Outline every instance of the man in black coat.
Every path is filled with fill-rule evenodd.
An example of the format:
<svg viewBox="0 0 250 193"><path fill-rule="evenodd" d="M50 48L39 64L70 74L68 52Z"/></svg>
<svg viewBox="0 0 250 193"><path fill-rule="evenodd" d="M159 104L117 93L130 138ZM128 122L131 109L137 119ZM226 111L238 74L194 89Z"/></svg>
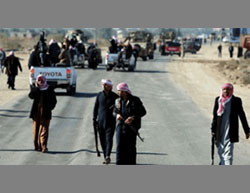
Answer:
<svg viewBox="0 0 250 193"><path fill-rule="evenodd" d="M220 157L220 165L232 165L233 157L233 153L234 143L237 143L239 140L239 127L238 118L240 118L247 140L249 137L249 128L246 117L245 113L242 106L242 102L240 98L233 95L233 85L228 83L223 85L220 97L216 97L213 112L213 117L211 129L212 135L215 136L216 145L218 149L218 153Z"/></svg>
<svg viewBox="0 0 250 193"><path fill-rule="evenodd" d="M231 45L230 44L229 49L230 58L233 58L234 47Z"/></svg>
<svg viewBox="0 0 250 193"><path fill-rule="evenodd" d="M15 90L15 78L18 74L18 67L21 72L22 72L22 68L18 57L15 56L14 51L11 51L8 57L5 59L4 64L4 65L6 69L6 75L8 76L7 85L8 83L8 88L12 88L12 90Z"/></svg>
<svg viewBox="0 0 250 193"><path fill-rule="evenodd" d="M117 85L118 94L120 98L116 99L115 104L114 113L117 119L116 134L117 149L116 150L116 165L136 165L136 138L138 134L138 131L141 127L141 118L146 115L146 111L139 97L133 96L127 84L123 82Z"/></svg>
<svg viewBox="0 0 250 193"><path fill-rule="evenodd" d="M53 67L54 66L56 66L54 65L60 62L58 61L60 61L58 57L61 52L61 50L58 44L55 40L52 39L49 43L49 49L48 49L50 61Z"/></svg>
<svg viewBox="0 0 250 193"><path fill-rule="evenodd" d="M30 118L32 118L33 122L33 134L34 150L36 151L40 151L44 153L48 152L47 146L49 131L49 127L52 116L52 111L55 107L57 102L55 93L53 88L49 86L48 85L46 79L43 75L39 75L36 80L36 83L34 88L32 88L29 94L29 98L33 99L33 103L32 108L30 114Z"/></svg>
<svg viewBox="0 0 250 193"><path fill-rule="evenodd" d="M118 95L113 92L112 91L112 82L109 80L102 80L102 83L103 91L98 94L96 98L94 109L93 120L94 127L98 126L98 131L100 139L100 141L104 156L104 164L109 164L111 161L110 157L113 144L113 139L115 128L116 120L114 116L113 115L113 109L115 102L115 101L118 97Z"/></svg>

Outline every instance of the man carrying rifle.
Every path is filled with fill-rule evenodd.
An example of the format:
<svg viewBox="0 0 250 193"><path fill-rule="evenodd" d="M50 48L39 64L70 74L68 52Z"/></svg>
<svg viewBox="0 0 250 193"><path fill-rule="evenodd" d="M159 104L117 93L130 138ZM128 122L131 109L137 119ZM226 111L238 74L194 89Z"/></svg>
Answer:
<svg viewBox="0 0 250 193"><path fill-rule="evenodd" d="M103 164L109 164L111 161L110 157L113 144L113 139L115 128L116 120L114 116L113 115L113 110L115 102L115 101L118 97L117 93L112 92L112 82L109 80L105 80L105 78L102 82L103 91L98 93L95 104L94 109L93 123L94 127L98 132L100 141L104 156L104 160Z"/></svg>
<svg viewBox="0 0 250 193"><path fill-rule="evenodd" d="M116 141L117 145L116 154L116 165L136 165L136 137L139 136L138 130L140 129L141 125L141 118L146 115L146 111L141 100L137 97L132 95L130 90L127 84L123 82L117 85L117 87L119 98L115 102L114 114L115 114L117 119L116 134Z"/></svg>
<svg viewBox="0 0 250 193"><path fill-rule="evenodd" d="M215 136L215 143L218 149L218 153L220 158L220 162L219 165L232 165L233 159L233 155L234 143L239 142L239 129L238 118L240 118L245 134L246 139L250 138L249 137L249 128L244 110L243 109L242 102L240 98L233 95L233 85L229 83L225 83L222 87L220 96L215 99L213 114L213 118L211 130L213 138ZM213 159L213 154L212 157Z"/></svg>

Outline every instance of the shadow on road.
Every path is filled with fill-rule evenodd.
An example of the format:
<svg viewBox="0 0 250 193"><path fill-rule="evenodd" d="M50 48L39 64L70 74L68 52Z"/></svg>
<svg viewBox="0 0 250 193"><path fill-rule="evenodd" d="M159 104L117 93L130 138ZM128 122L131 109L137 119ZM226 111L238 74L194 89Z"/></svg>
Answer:
<svg viewBox="0 0 250 193"><path fill-rule="evenodd" d="M90 153L97 154L97 152L93 150L85 149L79 149L81 150L69 151L50 151L50 150L46 153L49 154L73 154L81 152L86 152ZM0 152L32 152L35 150L31 149L0 149ZM165 153L161 153L147 152L137 152L138 155L161 155L159 156L165 155L169 155ZM112 154L114 154L117 152L112 152ZM102 152L101 152L99 153L104 153Z"/></svg>
<svg viewBox="0 0 250 193"><path fill-rule="evenodd" d="M0 149L0 152L32 152L35 150L31 149Z"/></svg>
<svg viewBox="0 0 250 193"><path fill-rule="evenodd" d="M79 149L81 150L71 151L49 151L46 153L51 154L73 154L81 152L95 153L96 155L96 151L89 150L87 149Z"/></svg>
<svg viewBox="0 0 250 193"><path fill-rule="evenodd" d="M74 119L79 120L84 118L78 117L71 117L57 116L52 116L53 118L64 119Z"/></svg>
<svg viewBox="0 0 250 193"><path fill-rule="evenodd" d="M31 111L23 110L18 110L4 109L0 109L0 111L6 112L17 113L28 113Z"/></svg>
<svg viewBox="0 0 250 193"><path fill-rule="evenodd" d="M10 115L4 114L0 114L0 117L5 117L18 118L27 118L28 116L27 114L26 116L20 115Z"/></svg>
<svg viewBox="0 0 250 193"><path fill-rule="evenodd" d="M99 94L97 93L81 93L77 92L74 96L74 97L83 98L90 98L95 97Z"/></svg>
<svg viewBox="0 0 250 193"><path fill-rule="evenodd" d="M156 73L170 73L168 71L164 71L152 70L136 70L133 72L123 71L122 69L120 70L116 70L116 72L125 73L135 73L133 74L140 73L153 73L151 74Z"/></svg>
<svg viewBox="0 0 250 193"><path fill-rule="evenodd" d="M76 92L74 96L70 96L71 97L80 98L90 98L95 97L99 94L97 93L86 93ZM65 92L56 92L56 96L69 96L69 95Z"/></svg>
<svg viewBox="0 0 250 193"><path fill-rule="evenodd" d="M28 115L24 115L25 113L29 113L31 111L23 110L19 110L5 109L0 109L0 112L13 113L11 114L0 114L0 117L7 117L20 118L24 118L28 117ZM15 115L15 113L20 113L23 115Z"/></svg>

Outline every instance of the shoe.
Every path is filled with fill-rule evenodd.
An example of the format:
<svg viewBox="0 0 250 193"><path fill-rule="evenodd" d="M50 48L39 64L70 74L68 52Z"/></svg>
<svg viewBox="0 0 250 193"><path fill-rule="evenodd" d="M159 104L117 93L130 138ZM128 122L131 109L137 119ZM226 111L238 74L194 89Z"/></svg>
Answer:
<svg viewBox="0 0 250 193"><path fill-rule="evenodd" d="M108 156L106 159L106 164L110 164L111 162L111 160Z"/></svg>
<svg viewBox="0 0 250 193"><path fill-rule="evenodd" d="M111 159L108 157L106 157L103 163L104 164L108 165L109 164L111 163Z"/></svg>
<svg viewBox="0 0 250 193"><path fill-rule="evenodd" d="M42 153L47 153L48 152L48 148L46 148L42 150Z"/></svg>
<svg viewBox="0 0 250 193"><path fill-rule="evenodd" d="M13 86L12 90L16 90Z"/></svg>

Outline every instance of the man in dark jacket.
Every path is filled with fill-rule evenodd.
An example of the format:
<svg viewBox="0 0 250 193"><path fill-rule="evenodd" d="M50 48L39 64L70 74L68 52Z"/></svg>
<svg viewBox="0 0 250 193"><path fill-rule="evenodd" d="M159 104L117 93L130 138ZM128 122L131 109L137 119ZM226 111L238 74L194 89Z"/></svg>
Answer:
<svg viewBox="0 0 250 193"><path fill-rule="evenodd" d="M53 88L48 86L46 79L43 75L39 75L36 80L35 87L30 90L29 96L32 100L33 98L33 103L32 108L30 114L30 118L32 118L33 122L33 132L34 150L36 151L40 151L44 153L48 152L47 146L49 131L49 126L52 116L52 110L54 109L57 102L55 93Z"/></svg>
<svg viewBox="0 0 250 193"><path fill-rule="evenodd" d="M15 78L18 74L18 67L21 72L22 72L22 68L18 57L15 56L14 51L11 51L8 57L5 59L4 64L4 65L6 69L6 73L8 77L7 84L8 84L8 88L12 88L12 90L15 90Z"/></svg>
<svg viewBox="0 0 250 193"><path fill-rule="evenodd" d="M222 86L221 94L220 97L216 97L213 112L213 118L211 130L213 136L215 136L216 145L218 149L218 153L220 158L220 162L219 165L232 165L233 159L233 153L234 143L239 142L239 129L238 118L240 118L247 140L249 137L249 128L246 117L245 113L242 106L242 102L240 98L233 95L233 85L228 83Z"/></svg>
<svg viewBox="0 0 250 193"><path fill-rule="evenodd" d="M221 57L222 57L222 45L220 43L218 47L217 46L218 52L218 56Z"/></svg>
<svg viewBox="0 0 250 193"><path fill-rule="evenodd" d="M234 47L231 45L230 44L229 49L230 58L233 58Z"/></svg>
<svg viewBox="0 0 250 193"><path fill-rule="evenodd" d="M97 56L98 58L98 54L97 47L95 45L91 45L90 47L89 45L88 52L88 67L94 69L96 69L98 64L98 60Z"/></svg>
<svg viewBox="0 0 250 193"><path fill-rule="evenodd" d="M40 66L39 55L38 49L37 45L34 45L33 49L30 55L28 63L28 67L30 70L31 66Z"/></svg>
<svg viewBox="0 0 250 193"><path fill-rule="evenodd" d="M53 67L54 66L56 66L54 65L60 62L58 61L60 61L58 57L61 52L61 50L57 42L53 39L51 39L51 41L49 43L49 51L48 49L50 61Z"/></svg>
<svg viewBox="0 0 250 193"><path fill-rule="evenodd" d="M114 113L117 119L116 130L116 140L117 144L116 155L116 165L136 165L136 138L138 134L138 131L141 127L141 118L146 115L146 111L141 100L137 97L132 95L130 90L127 84L123 82L117 85L118 94L120 98L116 99L115 104Z"/></svg>
<svg viewBox="0 0 250 193"><path fill-rule="evenodd" d="M93 123L95 128L98 124L98 131L103 152L104 156L104 164L109 164L111 161L110 156L113 144L113 139L115 128L116 119L113 115L113 109L115 102L115 101L118 97L118 95L113 92L112 91L112 82L109 80L105 80L105 78L102 82L103 91L101 92L97 95L95 104L94 109Z"/></svg>

